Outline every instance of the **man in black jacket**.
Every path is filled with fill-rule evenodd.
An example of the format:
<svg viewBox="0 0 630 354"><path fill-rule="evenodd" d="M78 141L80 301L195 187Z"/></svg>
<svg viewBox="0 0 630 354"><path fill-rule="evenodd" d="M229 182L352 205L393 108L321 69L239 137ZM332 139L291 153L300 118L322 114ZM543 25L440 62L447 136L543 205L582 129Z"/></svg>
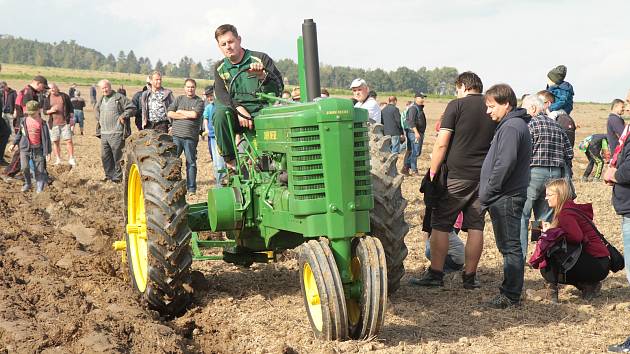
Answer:
<svg viewBox="0 0 630 354"><path fill-rule="evenodd" d="M604 181L609 185L613 186L612 203L617 214L622 216L622 229L624 245L624 255L626 274L628 280L630 283L630 139L627 138L630 134L630 125L627 124L620 138L619 142L622 146L618 154L613 155L608 169L604 175Z"/></svg>
<svg viewBox="0 0 630 354"><path fill-rule="evenodd" d="M530 163L532 152L532 139L527 125L531 118L523 108L517 108L516 94L508 84L499 84L491 87L485 94L487 112L493 121L498 123L492 142L481 169L479 196L482 209L489 211L493 226L495 241L504 261L503 269L504 277L500 290L500 294L487 303L489 307L503 309L519 304L524 280L524 259L519 237L521 216L526 199L530 173Z"/></svg>
<svg viewBox="0 0 630 354"><path fill-rule="evenodd" d="M612 203L617 214L622 216L622 233L624 245L624 259L627 279L630 283L630 185L630 139L627 140L630 126L626 126L622 134L621 139L622 147L620 152L612 158L609 169L606 171L604 179L606 183L613 186ZM612 345L607 348L609 352L630 352L630 337L623 342L616 345Z"/></svg>
<svg viewBox="0 0 630 354"><path fill-rule="evenodd" d="M400 152L401 142L405 141L403 130L401 123L401 117L400 110L396 107L397 99L394 95L388 98L388 104L381 110L381 117L384 127L384 135L389 135L391 138L391 152L397 154Z"/></svg>
<svg viewBox="0 0 630 354"><path fill-rule="evenodd" d="M418 174L417 165L417 160L421 153L424 136L427 124L425 114L423 110L424 106L425 95L421 92L416 92L414 103L407 110L406 117L406 121L409 128L407 131L407 150L405 154L403 167L401 173L405 175L414 174Z"/></svg>
<svg viewBox="0 0 630 354"><path fill-rule="evenodd" d="M150 89L151 83L151 78L147 77L145 86L139 91L134 94L132 98L132 102L136 108L135 119L135 124L138 130L143 130L142 123L142 108L141 99L144 92Z"/></svg>

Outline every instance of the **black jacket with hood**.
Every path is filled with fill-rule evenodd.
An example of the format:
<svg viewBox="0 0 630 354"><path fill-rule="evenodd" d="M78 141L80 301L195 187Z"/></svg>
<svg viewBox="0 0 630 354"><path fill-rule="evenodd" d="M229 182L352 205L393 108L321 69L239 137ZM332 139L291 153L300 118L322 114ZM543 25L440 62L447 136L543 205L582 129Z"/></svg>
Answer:
<svg viewBox="0 0 630 354"><path fill-rule="evenodd" d="M494 202L504 196L526 195L530 174L530 164L532 153L532 140L528 127L528 123L531 119L524 108L518 108L509 112L500 122L496 130L489 150L483 163L480 176L480 201L483 209L487 209Z"/></svg>

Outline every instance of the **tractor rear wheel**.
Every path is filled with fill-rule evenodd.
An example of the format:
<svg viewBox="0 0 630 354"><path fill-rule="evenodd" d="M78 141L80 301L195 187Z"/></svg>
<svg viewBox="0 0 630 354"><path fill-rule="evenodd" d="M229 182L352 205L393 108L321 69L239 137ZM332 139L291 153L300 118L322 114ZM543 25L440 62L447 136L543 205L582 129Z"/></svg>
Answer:
<svg viewBox="0 0 630 354"><path fill-rule="evenodd" d="M401 187L403 180L403 175L398 173L396 163L399 155L391 153L391 137L383 135L383 125L373 123L370 127L370 148L372 181L374 201L374 207L370 213L371 223L371 234L379 239L385 251L387 265L388 287L389 294L393 293L399 288L401 279L405 273L404 262L408 252L404 239L409 230L409 226L405 220L404 213L408 202L402 197Z"/></svg>
<svg viewBox="0 0 630 354"><path fill-rule="evenodd" d="M128 139L125 151L124 184L124 198L126 233L125 234L128 269L133 286L150 305L162 315L168 317L180 315L184 312L191 298L190 271L192 260L190 245L191 231L187 223L186 185L181 176L181 161L176 154L176 148L169 135L158 133L152 130L143 130Z"/></svg>
<svg viewBox="0 0 630 354"><path fill-rule="evenodd" d="M362 238L354 238L352 246L351 270L353 281L361 284L361 299L346 298L348 313L349 327L349 336L354 339L365 339L377 335L383 325L387 301L387 273L385 255L380 241L376 237L366 236Z"/></svg>
<svg viewBox="0 0 630 354"><path fill-rule="evenodd" d="M299 260L301 287L302 293L310 324L316 337L323 340L343 340L347 338L348 324L346 314L346 306L342 282L333 256L327 242L311 240L301 246Z"/></svg>

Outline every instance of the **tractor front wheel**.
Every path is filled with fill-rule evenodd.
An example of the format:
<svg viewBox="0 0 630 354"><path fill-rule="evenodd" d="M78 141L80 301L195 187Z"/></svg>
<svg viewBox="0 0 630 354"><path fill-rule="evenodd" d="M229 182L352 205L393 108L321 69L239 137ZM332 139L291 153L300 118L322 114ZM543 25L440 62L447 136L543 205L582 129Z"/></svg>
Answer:
<svg viewBox="0 0 630 354"><path fill-rule="evenodd" d="M346 306L343 288L338 270L331 251L327 242L311 240L301 246L299 261L301 286L302 293L310 324L316 337L323 340L345 340L348 332L348 325L346 317Z"/></svg>
<svg viewBox="0 0 630 354"><path fill-rule="evenodd" d="M128 269L133 287L138 291L151 307L164 316L169 317L183 314L191 298L190 273L192 258L190 246L191 231L187 223L186 185L181 176L181 161L176 154L176 148L170 136L151 130L145 130L131 136L127 142L124 173L124 199L126 231L125 235Z"/></svg>
<svg viewBox="0 0 630 354"><path fill-rule="evenodd" d="M377 335L383 325L387 301L387 270L385 253L380 241L376 237L367 236L362 238L354 238L352 247L351 271L354 283L359 283L361 287L361 299L347 298L347 303L350 337L354 339L365 339Z"/></svg>

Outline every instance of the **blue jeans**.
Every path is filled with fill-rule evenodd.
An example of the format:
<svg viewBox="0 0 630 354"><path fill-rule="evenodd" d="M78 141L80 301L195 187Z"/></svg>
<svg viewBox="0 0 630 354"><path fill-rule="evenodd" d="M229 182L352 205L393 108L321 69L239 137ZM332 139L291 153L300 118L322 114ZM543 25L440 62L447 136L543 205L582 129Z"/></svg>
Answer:
<svg viewBox="0 0 630 354"><path fill-rule="evenodd" d="M520 234L521 244L524 260L527 256L528 246L528 226L531 214L533 210L535 220L542 220L547 222L551 221L553 211L549 207L545 199L545 186L550 180L562 177L562 167L532 167L530 170L530 180L527 192L527 198L524 205L521 219Z"/></svg>
<svg viewBox="0 0 630 354"><path fill-rule="evenodd" d="M400 153L401 148L400 139L400 135L391 135L391 153L395 153L396 154Z"/></svg>
<svg viewBox="0 0 630 354"><path fill-rule="evenodd" d="M215 179L215 184L219 189L221 186L221 181L226 174L225 172L218 172L226 169L226 165L223 157L219 154L218 147L215 137L210 137L209 135L208 139L208 143L211 149L213 158L214 175Z"/></svg>
<svg viewBox="0 0 630 354"><path fill-rule="evenodd" d="M622 231L624 247L623 250L625 265L626 274L629 284L630 282L630 217L626 216L622 216Z"/></svg>
<svg viewBox="0 0 630 354"><path fill-rule="evenodd" d="M499 199L490 205L488 209L492 222L495 240L498 249L503 256L503 268L504 276L502 284L499 291L514 302L520 301L524 280L524 260L520 243L519 234L520 221L526 198L525 194L517 196L503 196Z"/></svg>
<svg viewBox="0 0 630 354"><path fill-rule="evenodd" d="M190 138L182 138L173 136L173 141L177 148L177 156L180 157L183 151L186 159L186 170L187 174L186 176L187 188L188 192L192 193L196 192L196 181L197 167L196 163L197 157L197 145L198 141L194 139Z"/></svg>
<svg viewBox="0 0 630 354"><path fill-rule="evenodd" d="M84 114L83 110L79 110L75 109L74 112L74 120L75 124L79 124L80 128L83 129L84 125Z"/></svg>
<svg viewBox="0 0 630 354"><path fill-rule="evenodd" d="M404 166L408 168L413 172L417 172L417 160L421 153L424 134L421 134L419 141L415 144L415 133L411 129L407 131L407 152L405 153Z"/></svg>

